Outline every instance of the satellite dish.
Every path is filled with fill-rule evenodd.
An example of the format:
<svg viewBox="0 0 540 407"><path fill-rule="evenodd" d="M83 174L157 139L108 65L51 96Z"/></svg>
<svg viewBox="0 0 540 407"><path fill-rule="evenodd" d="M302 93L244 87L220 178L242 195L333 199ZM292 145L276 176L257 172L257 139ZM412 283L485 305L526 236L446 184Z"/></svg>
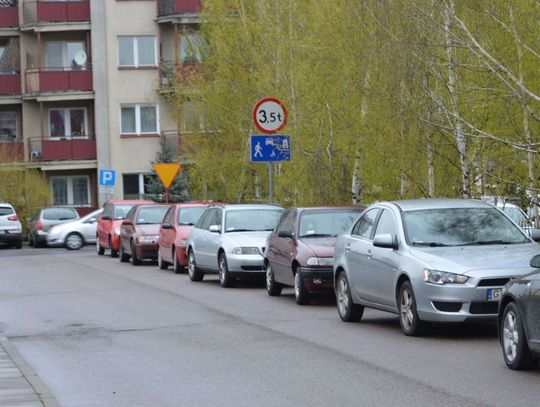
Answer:
<svg viewBox="0 0 540 407"><path fill-rule="evenodd" d="M80 50L76 52L74 56L73 61L77 66L81 67L85 65L87 61L87 56L85 52L82 50Z"/></svg>

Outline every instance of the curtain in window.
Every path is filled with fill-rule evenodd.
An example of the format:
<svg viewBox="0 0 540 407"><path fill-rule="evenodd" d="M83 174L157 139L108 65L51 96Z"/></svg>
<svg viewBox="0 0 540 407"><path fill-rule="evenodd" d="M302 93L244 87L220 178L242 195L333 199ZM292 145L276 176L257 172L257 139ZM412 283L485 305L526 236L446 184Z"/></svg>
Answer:
<svg viewBox="0 0 540 407"><path fill-rule="evenodd" d="M50 110L50 137L66 137L65 120L65 110Z"/></svg>
<svg viewBox="0 0 540 407"><path fill-rule="evenodd" d="M71 136L76 137L85 137L85 113L83 109L73 109L69 111L70 115Z"/></svg>
<svg viewBox="0 0 540 407"><path fill-rule="evenodd" d="M68 205L68 197L67 178L52 178L52 185L53 205Z"/></svg>
<svg viewBox="0 0 540 407"><path fill-rule="evenodd" d="M156 106L140 106L141 126L141 133L157 133L157 127Z"/></svg>
<svg viewBox="0 0 540 407"><path fill-rule="evenodd" d="M68 43L67 44L67 61L69 64L71 68L79 69L85 66L86 65L79 66L75 61L75 55L80 52L84 52L84 43L82 42L70 42Z"/></svg>
<svg viewBox="0 0 540 407"><path fill-rule="evenodd" d="M73 177L73 205L85 205L89 204L88 199L88 177Z"/></svg>
<svg viewBox="0 0 540 407"><path fill-rule="evenodd" d="M14 142L17 138L17 112L13 111L0 111L0 142Z"/></svg>
<svg viewBox="0 0 540 407"><path fill-rule="evenodd" d="M118 37L119 55L119 62L120 66L135 66L134 53L134 37Z"/></svg>
<svg viewBox="0 0 540 407"><path fill-rule="evenodd" d="M156 65L155 54L155 40L153 36L146 36L137 38L138 42L138 65L148 65L152 66Z"/></svg>
<svg viewBox="0 0 540 407"><path fill-rule="evenodd" d="M121 133L136 133L136 122L135 107L121 107Z"/></svg>
<svg viewBox="0 0 540 407"><path fill-rule="evenodd" d="M58 68L64 66L63 59L63 42L47 42L45 47L46 51L46 55L45 64L47 68Z"/></svg>

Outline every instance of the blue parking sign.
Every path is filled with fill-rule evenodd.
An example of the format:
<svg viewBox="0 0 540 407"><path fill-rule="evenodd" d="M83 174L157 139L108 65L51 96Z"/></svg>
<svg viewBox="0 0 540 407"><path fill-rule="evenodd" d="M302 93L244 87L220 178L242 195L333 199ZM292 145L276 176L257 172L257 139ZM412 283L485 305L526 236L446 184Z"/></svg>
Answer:
<svg viewBox="0 0 540 407"><path fill-rule="evenodd" d="M290 135L251 135L250 140L250 162L275 162L290 161Z"/></svg>
<svg viewBox="0 0 540 407"><path fill-rule="evenodd" d="M106 169L103 169L99 170L99 186L115 186L115 179L116 171L114 170Z"/></svg>

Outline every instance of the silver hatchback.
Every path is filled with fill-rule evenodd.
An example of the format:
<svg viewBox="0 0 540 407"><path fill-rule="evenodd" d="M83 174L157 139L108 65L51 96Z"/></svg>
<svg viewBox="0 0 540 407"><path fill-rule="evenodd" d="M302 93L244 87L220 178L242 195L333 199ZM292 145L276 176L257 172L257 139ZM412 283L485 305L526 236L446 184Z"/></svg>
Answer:
<svg viewBox="0 0 540 407"><path fill-rule="evenodd" d="M421 335L432 322L460 322L480 320L496 320L498 303L502 288L509 280L533 271L528 262L533 255L540 253L540 247L504 214L492 205L477 200L432 200L426 199L377 203L367 208L361 217L347 232L338 238L334 256L334 281L339 316L345 321L359 321L366 306L398 314L402 332L407 335Z"/></svg>

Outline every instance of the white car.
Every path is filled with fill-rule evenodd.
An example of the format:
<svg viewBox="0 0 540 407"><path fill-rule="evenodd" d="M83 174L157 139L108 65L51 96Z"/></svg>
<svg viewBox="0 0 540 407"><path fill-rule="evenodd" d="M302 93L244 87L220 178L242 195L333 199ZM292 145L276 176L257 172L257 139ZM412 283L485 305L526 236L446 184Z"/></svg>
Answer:
<svg viewBox="0 0 540 407"><path fill-rule="evenodd" d="M49 231L47 238L47 244L51 247L65 247L69 250L77 250L86 244L92 244L96 242L96 235L97 219L101 214L103 210L99 209L77 220L53 226Z"/></svg>
<svg viewBox="0 0 540 407"><path fill-rule="evenodd" d="M0 243L5 243L18 249L22 248L22 227L15 210L11 204L7 203L0 203Z"/></svg>

